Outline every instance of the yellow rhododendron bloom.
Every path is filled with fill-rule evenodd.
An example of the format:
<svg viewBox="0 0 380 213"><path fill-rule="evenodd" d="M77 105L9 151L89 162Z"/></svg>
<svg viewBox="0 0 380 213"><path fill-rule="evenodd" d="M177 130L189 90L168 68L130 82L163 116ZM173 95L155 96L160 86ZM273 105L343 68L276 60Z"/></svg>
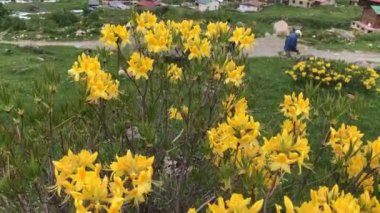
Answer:
<svg viewBox="0 0 380 213"><path fill-rule="evenodd" d="M233 193L231 196L230 200L224 201L223 197L218 197L217 202L216 204L208 204L207 212L214 213L231 213L229 212L238 213L256 213L260 212L261 209L263 204L263 200L260 200L256 202L250 206L251 200L250 198L244 198L242 194Z"/></svg>
<svg viewBox="0 0 380 213"><path fill-rule="evenodd" d="M130 42L129 35L129 33L126 27L125 26L117 25L105 24L101 31L102 36L100 39L103 43L109 46L116 47L117 47L119 41L120 43L121 41L121 46L123 47L128 43Z"/></svg>
<svg viewBox="0 0 380 213"><path fill-rule="evenodd" d="M206 35L209 39L218 38L222 35L221 34L228 32L229 28L228 23L226 22L210 22L207 26L207 30Z"/></svg>
<svg viewBox="0 0 380 213"><path fill-rule="evenodd" d="M166 26L165 22L161 21L153 26L152 29L147 31L144 37L147 44L148 50L151 52L158 53L164 51L168 51L171 45L172 41L171 33L167 26Z"/></svg>
<svg viewBox="0 0 380 213"><path fill-rule="evenodd" d="M169 115L169 119L179 120L183 120L183 116L187 115L188 114L188 110L189 110L187 106L183 106L182 105L181 110L176 109L178 108L172 107L170 108L168 113Z"/></svg>
<svg viewBox="0 0 380 213"><path fill-rule="evenodd" d="M186 212L189 213L196 213L198 212L194 209L196 208L191 208Z"/></svg>
<svg viewBox="0 0 380 213"><path fill-rule="evenodd" d="M128 70L134 78L138 80L138 79L143 78L147 79L149 78L148 73L153 70L153 64L154 60L139 53L135 52L131 55L129 62L128 60L128 63L129 67L128 67L127 71Z"/></svg>
<svg viewBox="0 0 380 213"><path fill-rule="evenodd" d="M293 213L295 212L294 209L292 201L288 198L290 197L284 196L284 201L286 213Z"/></svg>
<svg viewBox="0 0 380 213"><path fill-rule="evenodd" d="M146 31L146 30L150 29L155 25L157 21L157 17L155 15L148 11L145 11L140 14L136 15L137 31L145 33Z"/></svg>
<svg viewBox="0 0 380 213"><path fill-rule="evenodd" d="M92 57L85 55L87 54L83 54L78 57L78 61L74 63L73 67L67 72L73 76L75 81L78 81L82 76L85 81L86 79L87 85L87 89L89 93L87 100L93 103L97 103L99 99L108 100L118 97L119 92L118 87L119 89L119 82L116 80L114 81L109 73L104 72L106 71L101 70L101 66L99 61L97 57Z"/></svg>
<svg viewBox="0 0 380 213"><path fill-rule="evenodd" d="M196 39L188 39L184 45L185 49L189 51L189 55L188 59L191 60L197 58L199 59L203 57L209 58L211 55L211 46L209 40L205 38L201 40L198 38L194 38Z"/></svg>
<svg viewBox="0 0 380 213"><path fill-rule="evenodd" d="M343 157L348 154L350 154L349 151L353 153L357 151L360 147L362 144L362 140L360 139L364 136L363 135L358 129L356 126L351 126L343 124L342 124L340 128L336 130L333 128L329 129L331 130L329 143L331 146L335 154L338 159Z"/></svg>
<svg viewBox="0 0 380 213"><path fill-rule="evenodd" d="M303 96L303 93L300 93L297 98L294 92L291 96L289 95L285 95L283 104L281 104L282 108L281 110L284 114L287 117L291 118L296 121L297 117L301 116L301 118L307 118L309 117L310 105L309 100L307 97L306 100Z"/></svg>
<svg viewBox="0 0 380 213"><path fill-rule="evenodd" d="M243 77L245 76L244 69L245 66L236 66L235 62L232 60L229 61L229 62L225 64L225 71L227 75L225 81L226 84L231 83L238 87L239 86L241 85Z"/></svg>
<svg viewBox="0 0 380 213"><path fill-rule="evenodd" d="M183 73L182 68L178 67L177 65L172 63L171 65L170 63L167 73L167 75L172 82L175 82L182 79L182 75Z"/></svg>
<svg viewBox="0 0 380 213"><path fill-rule="evenodd" d="M232 42L233 42L237 45L238 45L240 50L242 49L246 49L253 45L254 41L254 34L253 34L251 29L250 28L238 27L234 30L232 37L228 40Z"/></svg>

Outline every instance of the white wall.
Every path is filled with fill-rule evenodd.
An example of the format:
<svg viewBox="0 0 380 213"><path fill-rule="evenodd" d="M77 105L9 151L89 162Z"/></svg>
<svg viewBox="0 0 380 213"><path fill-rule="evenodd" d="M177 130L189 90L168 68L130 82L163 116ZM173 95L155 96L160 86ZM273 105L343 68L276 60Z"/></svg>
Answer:
<svg viewBox="0 0 380 213"><path fill-rule="evenodd" d="M241 12L253 11L256 12L260 9L257 7L246 5L239 5L239 8L237 10Z"/></svg>
<svg viewBox="0 0 380 213"><path fill-rule="evenodd" d="M207 4L199 4L198 9L198 10L202 12L207 11L211 11L218 10L219 8L219 2L215 1L214 1L212 2L211 2Z"/></svg>

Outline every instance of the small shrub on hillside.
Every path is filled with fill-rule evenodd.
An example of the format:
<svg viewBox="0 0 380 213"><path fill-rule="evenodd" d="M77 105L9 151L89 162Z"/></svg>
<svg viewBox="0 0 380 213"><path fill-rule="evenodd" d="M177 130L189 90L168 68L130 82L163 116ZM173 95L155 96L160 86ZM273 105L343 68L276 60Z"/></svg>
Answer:
<svg viewBox="0 0 380 213"><path fill-rule="evenodd" d="M9 11L4 7L2 3L0 3L0 18L5 17L9 15Z"/></svg>
<svg viewBox="0 0 380 213"><path fill-rule="evenodd" d="M19 18L15 17L7 17L0 19L0 29L3 30L9 30L14 31L25 30L26 28L26 22L23 20Z"/></svg>
<svg viewBox="0 0 380 213"><path fill-rule="evenodd" d="M356 88L360 87L364 88L368 90L375 90L380 91L380 86L377 81L380 77L376 70L372 68L361 67L357 65L353 64L347 64L341 61L327 60L322 58L310 57L307 60L301 61L294 65L292 70L287 70L286 73L291 76L293 80L298 81L306 81L304 80L312 81L316 83L321 83L323 86L335 88L336 90L340 90L346 87Z"/></svg>
<svg viewBox="0 0 380 213"><path fill-rule="evenodd" d="M48 16L47 18L54 21L59 27L63 27L72 25L78 22L79 20L79 19L74 13L67 11L61 11L57 12L54 12L49 15Z"/></svg>

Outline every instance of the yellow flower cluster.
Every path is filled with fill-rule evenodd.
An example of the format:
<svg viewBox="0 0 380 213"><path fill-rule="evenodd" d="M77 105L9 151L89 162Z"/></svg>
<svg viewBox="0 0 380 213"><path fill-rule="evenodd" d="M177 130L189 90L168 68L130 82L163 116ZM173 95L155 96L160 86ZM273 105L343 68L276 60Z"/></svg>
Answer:
<svg viewBox="0 0 380 213"><path fill-rule="evenodd" d="M172 34L169 29L165 22L161 21L160 22L154 25L151 30L149 30L146 32L144 37L147 44L148 50L148 51L152 52L157 53L164 51L168 51L170 48L172 41Z"/></svg>
<svg viewBox="0 0 380 213"><path fill-rule="evenodd" d="M217 158L222 158L227 151L232 151L232 159L236 159L234 156L238 155L251 147L257 147L258 143L257 139L260 134L259 130L260 126L259 122L255 122L254 118L247 113L248 107L246 99L242 98L234 104L234 111L233 115L227 117L227 122L220 123L217 127L212 129L208 131L208 137L210 145L213 151ZM236 160L240 161L239 159Z"/></svg>
<svg viewBox="0 0 380 213"><path fill-rule="evenodd" d="M220 123L217 127L208 131L208 135L209 143L214 155L216 164L219 164L220 160L226 156L231 162L235 163L241 174L245 173L249 175L256 171L261 172L264 177L264 184L268 187L279 182L272 183L273 176L273 172L277 171L291 173L291 165L297 164L301 172L301 166L306 166L304 161L308 159L310 150L306 136L306 125L305 121L308 117L310 108L308 99L304 99L302 93L297 96L294 94L291 96L286 95L282 107L284 114L288 119L284 121L282 132L276 136L269 139L264 138L264 144L260 146L259 139L260 134L259 130L260 124L254 121L253 117L247 114L247 102L245 98L235 101L235 96L231 95L223 102L223 106L226 111L227 118L227 122Z"/></svg>
<svg viewBox="0 0 380 213"><path fill-rule="evenodd" d="M145 158L147 157L139 155L133 156L129 149L125 156L117 157L117 161L113 162L110 167L112 175L108 176L104 174L110 169L102 169L102 165L98 163L94 164L96 160L98 153L96 152L92 154L86 150L82 150L78 155L69 150L67 155L57 161L53 161L55 169L55 174L56 184L51 188L57 191L59 197L62 191L73 198L76 211L80 213L86 213L91 211L96 212L106 211L110 213L115 213L120 211L124 203L129 203L133 201L135 205L145 201L145 197L151 190L153 170L152 165L155 157Z"/></svg>
<svg viewBox="0 0 380 213"><path fill-rule="evenodd" d="M241 85L243 77L245 76L244 70L245 66L243 65L238 67L232 59L226 63L224 67L224 72L226 73L226 77L225 82L227 84L231 83L238 87L239 86Z"/></svg>
<svg viewBox="0 0 380 213"><path fill-rule="evenodd" d="M119 89L119 82L116 80L112 80L111 74L107 73L101 69L100 63L97 57L90 57L85 54L80 55L77 60L72 67L68 72L72 76L73 76L75 81L80 81L81 77L86 81L87 87L89 94L87 98L88 102L97 103L100 99L105 100L109 100L118 97L119 92L118 87Z"/></svg>
<svg viewBox="0 0 380 213"><path fill-rule="evenodd" d="M292 95L285 95L283 104L281 104L282 109L281 110L288 119L284 121L282 128L282 132L276 136L272 137L268 140L264 138L263 152L269 160L270 164L269 165L271 170L274 171L280 170L291 174L290 165L297 163L301 172L301 168L304 164L304 160L308 159L308 155L310 150L306 136L306 123L303 121L308 118L310 109L309 100L304 98L301 92L297 97L294 92Z"/></svg>
<svg viewBox="0 0 380 213"><path fill-rule="evenodd" d="M153 70L153 66L154 60L140 53L136 52L134 52L131 56L129 61L128 62L129 67L128 67L127 71L136 79L144 78L147 79L149 78L148 73Z"/></svg>
<svg viewBox="0 0 380 213"><path fill-rule="evenodd" d="M207 26L207 30L206 35L209 39L218 38L222 35L228 32L229 30L229 26L227 22L215 22L217 23L210 22Z"/></svg>
<svg viewBox="0 0 380 213"><path fill-rule="evenodd" d="M172 107L170 108L168 113L169 115L169 119L174 120L183 120L186 115L187 115L189 110L187 106L183 105L181 108L181 110L176 109L178 108Z"/></svg>
<svg viewBox="0 0 380 213"><path fill-rule="evenodd" d="M292 70L288 70L285 72L295 80L304 79L308 79L314 81L318 83L322 83L322 85L334 87L337 90L341 90L344 85L361 85L368 90L373 89L380 91L380 89L376 82L380 75L374 69L361 67L353 64L343 64L337 61L328 61L321 58L311 57L306 60L299 62L293 66ZM340 67L345 66L344 70Z"/></svg>
<svg viewBox="0 0 380 213"><path fill-rule="evenodd" d="M209 40L206 38L205 38L201 40L199 37L196 36L191 39L187 39L185 44L184 45L185 50L190 52L189 56L189 60L196 58L201 59L199 58L205 57L209 58L211 53L211 46Z"/></svg>
<svg viewBox="0 0 380 213"><path fill-rule="evenodd" d="M252 34L252 30L250 28L238 27L234 30L232 37L228 40L232 42L234 42L238 47L239 45L239 49L248 49L254 42L254 34Z"/></svg>
<svg viewBox="0 0 380 213"><path fill-rule="evenodd" d="M170 80L170 81L175 82L182 79L182 77L183 73L182 68L178 67L177 65L172 63L173 64L170 64L167 71L167 75Z"/></svg>
<svg viewBox="0 0 380 213"><path fill-rule="evenodd" d="M244 68L245 70L245 66L243 65L239 66L235 64L237 63L232 59L226 60L222 67L221 67L217 64L213 64L213 77L215 80L219 80L224 79L224 83L227 84L231 84L237 87L241 86L242 82L243 84L243 79L245 75Z"/></svg>
<svg viewBox="0 0 380 213"><path fill-rule="evenodd" d="M308 98L305 99L302 92L297 97L294 92L291 96L289 95L285 95L284 98L283 104L281 104L281 108L282 106L281 112L283 112L284 116L289 118L293 120L293 121L297 120L301 120L308 119L309 115L310 107L310 103Z"/></svg>
<svg viewBox="0 0 380 213"><path fill-rule="evenodd" d="M101 34L102 36L100 40L107 45L114 47L118 47L117 46L120 41L122 47L123 47L130 42L129 36L130 36L128 31L126 27L125 26L117 25L105 24L101 31Z"/></svg>
<svg viewBox="0 0 380 213"><path fill-rule="evenodd" d="M358 198L353 196L351 193L346 193L343 191L339 191L338 185L335 185L331 190L327 187L323 186L316 190L311 190L310 194L311 200L303 202L299 207L295 207L290 199L286 196L284 196L284 200L285 210L286 213L295 213L293 212L302 213L348 213L371 212L380 212L380 203L376 197L370 197L370 195L366 190ZM280 213L283 208L282 206L276 204L276 209L277 213Z"/></svg>
<svg viewBox="0 0 380 213"><path fill-rule="evenodd" d="M153 28L157 21L157 17L155 15L148 11L146 11L139 14L137 14L135 20L137 24L137 31L144 33L149 29Z"/></svg>
<svg viewBox="0 0 380 213"><path fill-rule="evenodd" d="M341 161L346 169L347 174L349 179L354 180L355 187L362 187L370 193L374 192L374 179L379 175L378 170L380 167L380 137L376 140L372 142L369 141L366 145L363 144L362 139L363 135L356 126L350 126L343 124L338 130L331 128L329 144L331 147L335 156L335 162Z"/></svg>
<svg viewBox="0 0 380 213"><path fill-rule="evenodd" d="M233 193L230 198L230 199L225 201L222 197L218 197L217 202L218 203L212 204L208 204L207 212L212 213L259 213L263 205L263 201L262 199L251 204L251 198L244 198L242 194ZM192 208L193 209L189 209L188 213L196 213L196 210Z"/></svg>

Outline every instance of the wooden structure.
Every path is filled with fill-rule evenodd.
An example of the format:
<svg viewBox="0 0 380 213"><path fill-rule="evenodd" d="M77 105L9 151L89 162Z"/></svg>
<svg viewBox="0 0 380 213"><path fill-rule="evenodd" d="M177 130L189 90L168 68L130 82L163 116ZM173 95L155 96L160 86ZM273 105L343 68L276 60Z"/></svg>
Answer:
<svg viewBox="0 0 380 213"><path fill-rule="evenodd" d="M290 6L299 7L310 8L314 2L314 0L289 0L288 5Z"/></svg>
<svg viewBox="0 0 380 213"><path fill-rule="evenodd" d="M154 8L160 6L160 2L158 1L144 0L140 0L137 4L137 6L145 8Z"/></svg>
<svg viewBox="0 0 380 213"><path fill-rule="evenodd" d="M380 32L380 5L372 5L368 7L364 7L362 15L361 21L356 21L352 22L351 26L352 28L360 30L366 33L376 32Z"/></svg>

